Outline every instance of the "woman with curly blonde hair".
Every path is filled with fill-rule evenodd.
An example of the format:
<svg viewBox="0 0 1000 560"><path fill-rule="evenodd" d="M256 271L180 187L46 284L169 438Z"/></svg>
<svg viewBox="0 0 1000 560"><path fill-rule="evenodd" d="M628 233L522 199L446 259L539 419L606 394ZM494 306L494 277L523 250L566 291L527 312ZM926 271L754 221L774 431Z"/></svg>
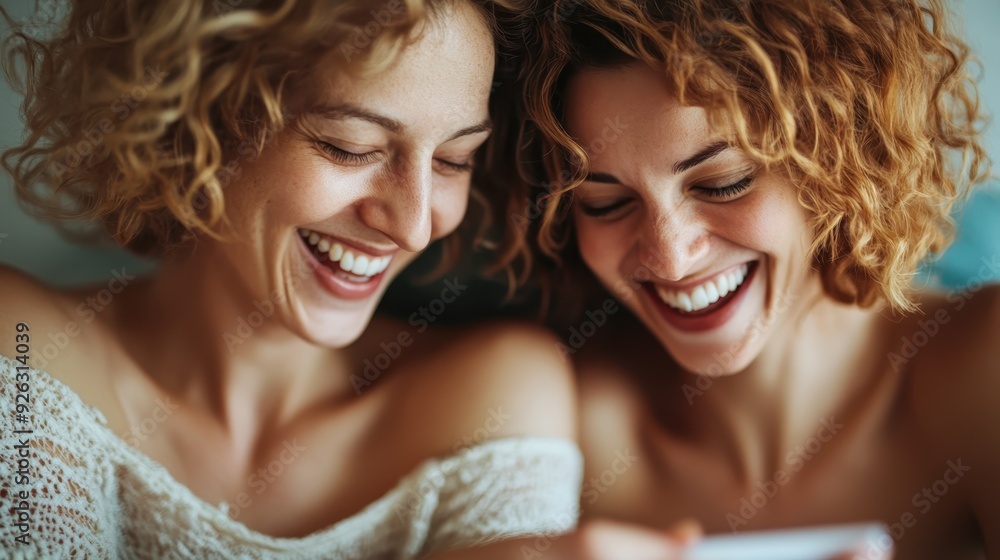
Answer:
<svg viewBox="0 0 1000 560"><path fill-rule="evenodd" d="M944 249L952 234L951 210L970 187L988 175L988 163L980 144L977 93L967 72L968 49L950 30L946 9L937 0L559 1L545 5L526 55L522 173L535 192L523 194L540 216L529 229L543 263L563 265L577 277L588 269L607 293L592 301L563 346L581 371L581 441L585 457L583 518L607 517L660 529L692 515L710 533L735 533L772 528L878 520L891 535L901 558L977 558L1000 547L1000 413L994 403L1000 395L1000 288L944 295L910 285L919 263ZM884 553L894 544L881 540L863 552Z"/></svg>
<svg viewBox="0 0 1000 560"><path fill-rule="evenodd" d="M493 156L486 142L510 82L504 78L490 101L504 18L515 13L495 2L465 0L74 1L64 26L51 37L35 38L15 30L4 46L7 75L22 82L27 138L2 158L24 204L56 220L82 218L100 226L124 248L161 259L156 273L142 279L119 273L105 285L54 289L10 268L0 268L0 361L3 428L0 493L2 547L10 556L70 558L411 558L504 539L565 532L575 525L582 464L575 442L571 374L546 332L512 323L479 325L462 331L430 326L424 312L405 323L372 315L388 283L431 242L446 238L458 246L488 221L482 206L503 217L509 192L471 177L475 166ZM449 277L430 309L434 314L464 291L463 279ZM470 231L458 234L470 197L481 203L464 221Z"/></svg>

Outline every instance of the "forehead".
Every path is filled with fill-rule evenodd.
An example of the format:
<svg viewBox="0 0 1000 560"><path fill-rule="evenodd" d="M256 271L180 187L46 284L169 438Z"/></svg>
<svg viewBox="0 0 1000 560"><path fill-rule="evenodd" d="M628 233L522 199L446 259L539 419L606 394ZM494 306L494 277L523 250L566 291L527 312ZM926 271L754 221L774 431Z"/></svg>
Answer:
<svg viewBox="0 0 1000 560"><path fill-rule="evenodd" d="M393 119L405 122L429 117L445 119L450 115L457 119L483 116L487 110L494 69L494 43L492 34L484 18L470 2L459 0L441 6L422 26L418 37L404 48L389 66L381 70L360 75L352 75L344 71L344 54L338 50L332 51L310 77L299 97L306 105L346 103L371 108Z"/></svg>
<svg viewBox="0 0 1000 560"><path fill-rule="evenodd" d="M661 159L669 159L670 155L688 152L692 144L702 144L714 137L703 108L680 105L670 90L663 74L639 62L625 66L605 69L584 69L576 73L567 84L565 123L568 132L584 147L595 163L612 157L617 160L651 155Z"/></svg>

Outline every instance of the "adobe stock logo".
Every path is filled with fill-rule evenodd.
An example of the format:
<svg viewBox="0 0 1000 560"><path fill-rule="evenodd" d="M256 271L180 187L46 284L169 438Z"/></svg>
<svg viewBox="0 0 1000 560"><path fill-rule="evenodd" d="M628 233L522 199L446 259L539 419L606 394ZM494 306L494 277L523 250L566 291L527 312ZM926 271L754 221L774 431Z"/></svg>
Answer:
<svg viewBox="0 0 1000 560"><path fill-rule="evenodd" d="M756 482L757 490L747 497L741 498L739 510L735 513L731 512L726 514L725 519L733 533L737 533L739 528L745 525L767 506L770 501L777 496L780 488L788 484L792 476L802 470L806 464L820 452L824 445L833 439L835 435L843 429L844 425L837 423L834 418L822 418L814 435L801 444L797 445L786 454L785 461L785 468L778 469L772 476L770 480Z"/></svg>

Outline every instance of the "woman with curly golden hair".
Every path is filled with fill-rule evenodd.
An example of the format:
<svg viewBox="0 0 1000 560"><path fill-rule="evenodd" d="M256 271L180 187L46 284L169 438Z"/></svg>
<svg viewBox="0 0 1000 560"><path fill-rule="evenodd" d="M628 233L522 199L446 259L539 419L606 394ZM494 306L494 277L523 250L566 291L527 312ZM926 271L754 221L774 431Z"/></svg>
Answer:
<svg viewBox="0 0 1000 560"><path fill-rule="evenodd" d="M464 0L316 1L74 1L64 27L49 38L12 33L4 47L9 77L23 73L25 142L3 155L22 201L45 216L98 223L125 248L162 260L154 274L138 279L122 273L103 286L54 289L10 268L0 268L0 358L3 427L0 493L2 547L12 556L72 558L410 558L502 539L564 532L575 525L582 463L574 438L572 377L552 338L536 327L487 323L463 331L431 326L425 312L406 323L372 315L388 283L435 239L463 241L475 236L454 234L466 214L475 155L491 132L490 100L503 6ZM430 312L461 296L463 280L448 278ZM505 216L503 189L470 192ZM470 211L465 223L481 227L484 213Z"/></svg>
<svg viewBox="0 0 1000 560"><path fill-rule="evenodd" d="M883 523L901 558L981 558L1000 549L1000 415L994 401L1000 396L1000 288L946 294L916 288L910 284L919 263L945 248L952 233L951 210L970 187L988 175L988 163L980 144L977 93L965 67L970 60L965 44L951 33L945 8L937 0L558 1L537 17L536 43L526 50L524 176L535 188L531 236L541 252L579 277L588 270L612 299L592 301L564 345L581 371L581 440L585 456L584 519L607 517L660 529L692 516L711 534L868 521ZM893 546L884 538L864 551L876 555ZM630 312L615 315L619 302Z"/></svg>

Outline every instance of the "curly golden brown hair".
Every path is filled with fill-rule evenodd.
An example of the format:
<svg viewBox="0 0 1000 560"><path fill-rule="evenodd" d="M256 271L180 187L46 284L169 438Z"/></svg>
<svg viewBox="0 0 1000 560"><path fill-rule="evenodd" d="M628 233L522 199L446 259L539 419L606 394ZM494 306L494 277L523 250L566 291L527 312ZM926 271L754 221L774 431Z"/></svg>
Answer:
<svg viewBox="0 0 1000 560"><path fill-rule="evenodd" d="M8 80L24 95L22 113L28 135L22 144L3 153L2 165L12 175L18 197L28 209L59 224L81 219L101 225L119 244L140 255L163 256L197 233L220 237L219 224L224 221L224 187L239 173L240 163L257 156L269 137L293 118L286 103L296 83L307 78L318 63L334 64L355 75L384 69L423 29L422 24L453 0L117 0L75 0L66 19L51 36L39 37L1 12L14 31L3 42L3 68ZM461 230L483 232L488 223L506 215L507 198L514 192L476 171L472 196L480 202L478 215L471 209ZM495 32L500 60L511 46L504 33L504 21L519 13L513 0L471 0ZM490 105L497 121L509 121L503 100L510 98L511 80L499 77ZM513 232L499 244L508 264L521 251L507 247L520 244ZM484 164L496 160L499 146L491 141L478 155ZM451 253L470 238L460 233L449 237Z"/></svg>
<svg viewBox="0 0 1000 560"><path fill-rule="evenodd" d="M761 165L787 174L797 185L799 202L809 211L815 238L810 252L827 293L838 301L867 306L883 301L898 310L913 310L909 281L922 259L945 248L953 235L952 208L971 186L988 176L989 162L980 143L981 118L976 87L968 72L970 50L949 28L946 10L937 0L558 0L539 6L531 48L525 50L521 176L534 193L521 194L539 217L526 229L550 263L580 260L566 245L573 241L572 223L566 216L573 189L585 178L589 159L561 124L564 91L569 76L583 68L619 67L639 61L663 70L665 82L683 105L705 107L712 125L731 132L731 142Z"/></svg>

